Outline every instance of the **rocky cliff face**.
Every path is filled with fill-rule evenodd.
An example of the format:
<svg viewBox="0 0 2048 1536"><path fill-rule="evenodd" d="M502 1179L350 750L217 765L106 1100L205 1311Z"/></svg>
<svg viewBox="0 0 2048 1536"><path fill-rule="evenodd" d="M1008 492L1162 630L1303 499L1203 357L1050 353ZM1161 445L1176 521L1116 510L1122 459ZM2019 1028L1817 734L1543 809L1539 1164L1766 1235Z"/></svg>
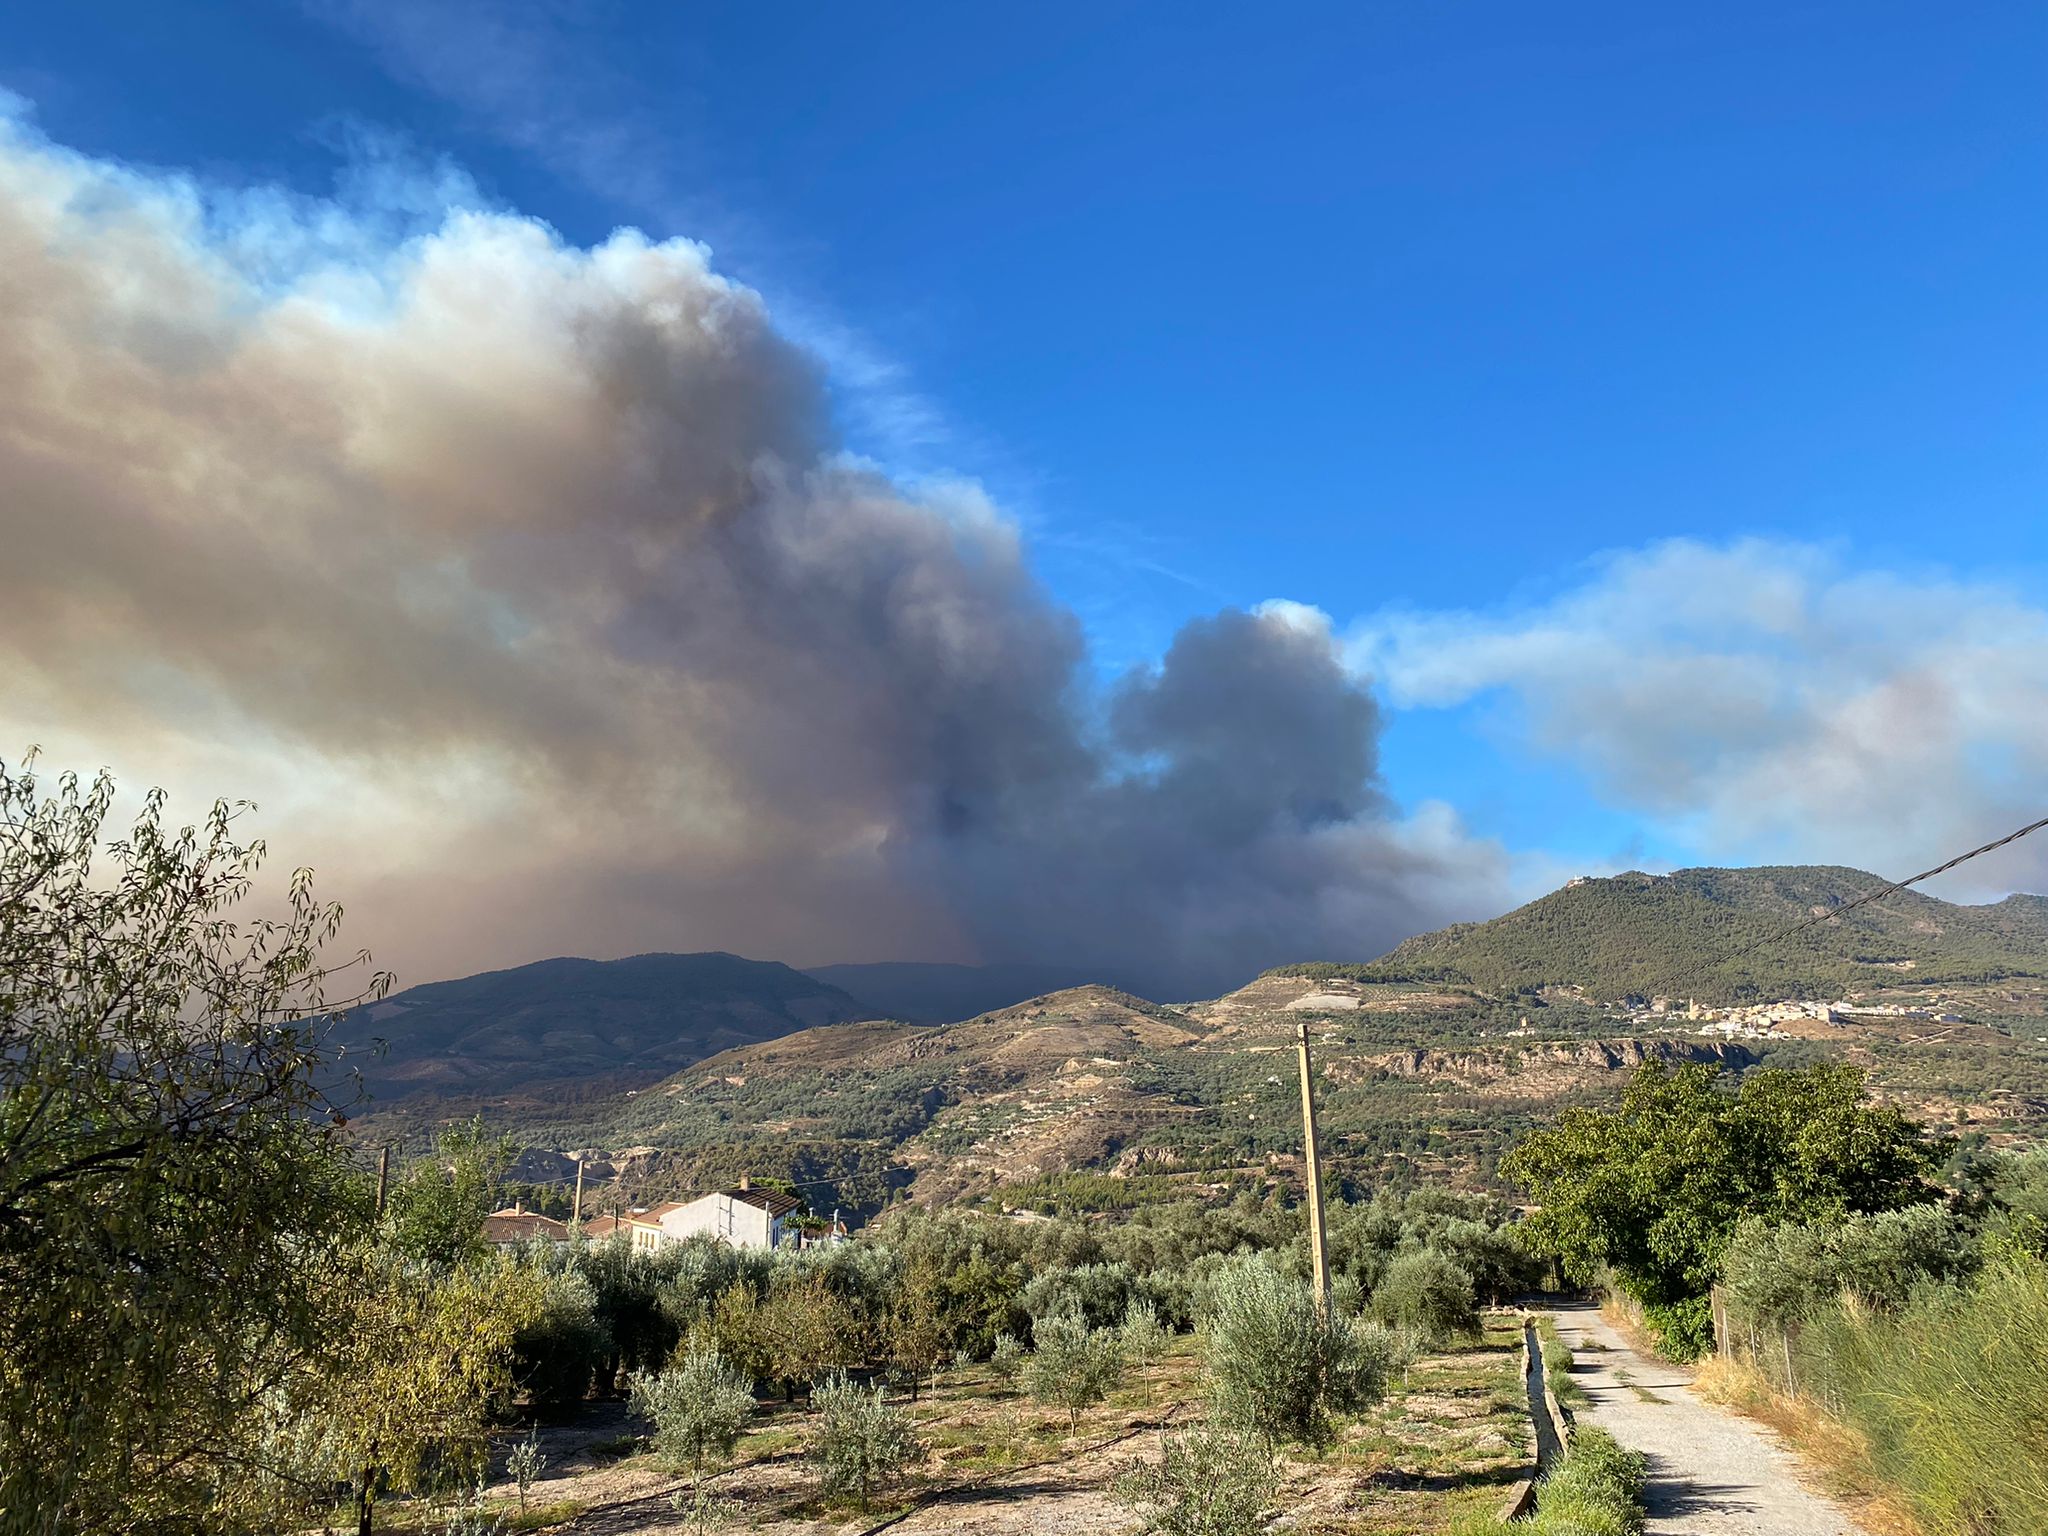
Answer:
<svg viewBox="0 0 2048 1536"><path fill-rule="evenodd" d="M1756 1064L1757 1054L1734 1042L1630 1038L1455 1049L1419 1048L1390 1052L1332 1065L1330 1071L1355 1073L1364 1068L1403 1078L1443 1076L1491 1082L1538 1074L1631 1071L1649 1061L1668 1063L1711 1062L1736 1070Z"/></svg>

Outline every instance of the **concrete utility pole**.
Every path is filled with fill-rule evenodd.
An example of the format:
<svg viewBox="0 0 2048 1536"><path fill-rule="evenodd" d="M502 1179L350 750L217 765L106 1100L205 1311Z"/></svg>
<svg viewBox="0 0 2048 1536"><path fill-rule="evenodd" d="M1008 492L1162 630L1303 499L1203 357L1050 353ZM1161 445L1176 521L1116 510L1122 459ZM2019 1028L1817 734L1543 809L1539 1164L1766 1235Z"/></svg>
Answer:
<svg viewBox="0 0 2048 1536"><path fill-rule="evenodd" d="M571 1222L572 1226L580 1225L584 1180L584 1162L580 1154L576 1160L576 1177Z"/></svg>
<svg viewBox="0 0 2048 1536"><path fill-rule="evenodd" d="M1298 1043L1305 1153L1305 1168L1308 1191L1309 1231L1315 1296L1318 1307L1327 1315L1330 1303L1330 1283L1311 1066L1309 1024L1305 1019L1298 1024Z"/></svg>

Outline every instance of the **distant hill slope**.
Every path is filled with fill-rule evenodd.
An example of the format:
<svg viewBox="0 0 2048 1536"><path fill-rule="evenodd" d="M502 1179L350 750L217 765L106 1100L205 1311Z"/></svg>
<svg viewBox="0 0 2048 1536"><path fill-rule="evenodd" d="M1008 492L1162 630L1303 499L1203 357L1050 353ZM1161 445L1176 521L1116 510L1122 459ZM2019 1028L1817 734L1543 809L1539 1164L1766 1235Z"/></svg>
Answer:
<svg viewBox="0 0 2048 1536"><path fill-rule="evenodd" d="M1182 1015L1109 987L1088 984L940 1027L874 1021L811 1030L730 1051L694 1064L662 1084L614 1101L603 1126L575 1125L573 1138L703 1151L706 1147L747 1147L756 1171L779 1171L779 1159L796 1158L794 1176L811 1176L837 1158L908 1166L918 1172L920 1191L961 1189L1087 1165L1162 1120L1195 1113L1159 1092L1153 1061L1198 1039ZM569 1108L572 1123L585 1112Z"/></svg>
<svg viewBox="0 0 2048 1536"><path fill-rule="evenodd" d="M347 1018L337 1032L350 1045L342 1064L359 1068L376 1104L424 1091L463 1095L506 1091L569 1079L653 1081L709 1055L821 1025L868 1017L872 1011L841 990L782 964L717 953L651 954L610 961L564 958L412 988ZM389 1043L382 1055L373 1048L377 1038Z"/></svg>
<svg viewBox="0 0 2048 1536"><path fill-rule="evenodd" d="M1580 880L1489 922L1457 925L1406 941L1370 966L1278 967L1289 974L1331 974L1469 985L1494 993L1550 985L1577 985L1601 1000L1656 993L1720 1001L1767 997L1831 995L1871 987L2048 976L2048 897L2018 894L1994 904L1966 907L1907 890L1764 947L1736 962L1726 958L1810 915L1817 915L1887 883L1869 872L1829 865L1687 870L1660 877L1632 872L1610 878Z"/></svg>
<svg viewBox="0 0 2048 1536"><path fill-rule="evenodd" d="M1240 1177L1260 1186L1290 1177L1300 1132L1292 1040L1303 1018L1316 1030L1325 1132L1337 1166L1360 1180L1394 1176L1421 1166L1477 1172L1508 1137L1560 1105L1603 1093L1642 1060L1752 1062L1746 1046L1677 1035L1646 1039L1598 1009L1563 1004L1539 1010L1539 1031L1511 1031L1523 1006L1412 987L1263 980L1211 1004L1165 1007L1108 987L1083 985L941 1027L871 1020L802 1031L698 1061L660 1084L585 1102L543 1101L491 1110L535 1147L601 1147L625 1186L597 1198L661 1198L751 1175L792 1178L824 1202L870 1210L904 1186L927 1203L987 1197L1039 1206L1080 1184L1111 1203L1215 1190Z"/></svg>
<svg viewBox="0 0 2048 1536"><path fill-rule="evenodd" d="M1072 967L1031 964L972 965L914 962L834 964L806 969L805 974L851 994L883 1017L919 1023L948 1023L964 1020L1047 994L1107 979Z"/></svg>

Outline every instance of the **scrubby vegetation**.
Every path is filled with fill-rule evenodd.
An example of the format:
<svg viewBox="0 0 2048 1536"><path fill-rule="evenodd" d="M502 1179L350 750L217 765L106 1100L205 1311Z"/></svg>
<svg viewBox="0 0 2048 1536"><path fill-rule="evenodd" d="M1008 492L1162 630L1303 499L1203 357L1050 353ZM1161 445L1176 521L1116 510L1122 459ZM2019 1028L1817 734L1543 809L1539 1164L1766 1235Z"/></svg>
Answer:
<svg viewBox="0 0 2048 1536"><path fill-rule="evenodd" d="M1641 1453L1623 1448L1607 1432L1590 1426L1577 1431L1566 1458L1537 1484L1535 1509L1529 1518L1509 1524L1497 1521L1472 1522L1460 1528L1459 1536L1638 1536L1646 1522L1642 1501L1647 1479L1647 1461Z"/></svg>
<svg viewBox="0 0 2048 1536"><path fill-rule="evenodd" d="M1133 1461L1120 1476L1115 1487L1118 1498L1142 1517L1142 1531L1160 1536L1251 1536L1266 1529L1269 1507L1279 1485L1278 1461L1268 1439L1231 1427L1197 1427L1164 1434L1160 1462Z"/></svg>
<svg viewBox="0 0 2048 1536"><path fill-rule="evenodd" d="M1666 1072L1651 1063L1639 1072L1616 1111L1571 1110L1555 1126L1527 1136L1503 1163L1503 1171L1528 1187L1540 1206L1530 1234L1581 1280L1609 1274L1643 1309L1666 1351L1681 1359L1695 1358L1713 1343L1708 1298L1737 1225L1746 1217L1778 1222L1893 1210L1934 1198L1926 1177L1942 1163L1947 1144L1895 1110L1865 1102L1862 1075L1852 1067L1818 1066L1798 1072L1761 1069L1732 1089L1707 1065Z"/></svg>
<svg viewBox="0 0 2048 1536"><path fill-rule="evenodd" d="M1674 1351L1703 1347L1714 1283L1751 1353L1855 1429L1873 1464L1938 1532L2015 1536L2048 1520L2048 1489L2012 1463L2048 1464L2041 1382L2048 1377L2048 1164L2024 1158L1948 1160L1945 1141L1866 1101L1855 1073L1756 1071L1733 1090L1706 1068L1643 1072L1617 1111L1580 1110L1529 1133L1506 1166L1541 1202L1533 1221L1493 1198L1436 1187L1330 1185L1331 1297L1314 1294L1298 1195L1263 1174L1188 1187L1160 1175L1044 1179L1050 1217L889 1203L854 1240L764 1253L700 1239L640 1252L619 1238L493 1250L481 1238L514 1150L482 1123L457 1121L400 1175L380 1208L320 1033L334 1005L319 953L338 917L295 878L277 920L234 928L227 912L250 888L260 851L238 845L225 807L202 830L170 832L153 798L108 871L92 869L111 790L0 775L0 1148L0 1536L237 1536L330 1523L471 1531L560 1520L534 1486L560 1463L541 1438L580 1416L610 1415L602 1456L640 1462L693 1529L719 1520L733 1467L776 1465L787 1507L817 1512L923 1495L929 1478L1062 1458L1100 1430L1161 1436L1118 1482L1135 1516L1159 1532L1250 1530L1302 1466L1353 1471L1428 1452L1494 1477L1524 1453L1521 1387L1503 1319L1480 1309L1542 1283L1550 1257L1575 1274L1611 1273L1650 1308ZM1277 1140L1287 1094L1263 1061L1217 1053L1140 1062L1194 1107L1242 1095L1245 1130L1200 1151L1216 1168ZM942 1099L922 1068L886 1079L818 1078L813 1128L885 1139L928 1124ZM1633 1463L1582 1435L1582 1451L1545 1485L1535 1529L1617 1531ZM1400 1402L1412 1370L1483 1426L1461 1439L1449 1416ZM1360 1078L1330 1093L1336 1125L1359 1100L1419 1092L1401 1080ZM1091 1193L1107 1183L1144 1191L1109 1215ZM849 1152L832 1178L887 1180ZM501 1464L520 1507L487 1491Z"/></svg>
<svg viewBox="0 0 2048 1536"><path fill-rule="evenodd" d="M2048 974L2048 914L2036 899L2016 898L1987 907L1958 906L1909 891L1755 951L1753 947L1796 921L1883 886L1884 880L1862 871L1821 865L1776 868L1679 870L1665 876L1632 873L1575 883L1487 923L1457 925L1409 940L1370 966L1285 966L1283 974L1375 980L1423 980L1465 984L1498 996L1543 986L1579 986L1604 999L1681 990L1704 1001L1730 1002L1801 996L1837 996L1851 987L1895 980L1900 963L1910 961L1916 981L1980 981Z"/></svg>
<svg viewBox="0 0 2048 1536"><path fill-rule="evenodd" d="M1951 1207L1917 1207L1883 1215L1785 1225L1745 1224L1729 1247L1723 1296L1729 1355L1772 1391L1807 1401L1850 1429L1849 1470L1894 1493L1934 1536L2012 1536L2048 1529L2048 1224L2042 1210L2048 1191L2048 1152L1998 1158L1971 1170L1974 1197Z"/></svg>
<svg viewBox="0 0 2048 1536"><path fill-rule="evenodd" d="M1264 1255L1238 1257L1218 1272L1207 1311L1206 1360L1211 1406L1217 1420L1274 1444L1324 1445L1330 1440L1333 1414L1353 1411L1378 1401L1406 1352L1387 1330L1346 1316L1320 1302L1309 1285L1278 1270Z"/></svg>
<svg viewBox="0 0 2048 1536"><path fill-rule="evenodd" d="M653 1422L655 1448L689 1467L693 1481L700 1481L705 1471L729 1457L756 1403L751 1382L711 1347L688 1348L674 1366L635 1379L632 1390L633 1407Z"/></svg>
<svg viewBox="0 0 2048 1536"><path fill-rule="evenodd" d="M810 1455L820 1470L822 1489L828 1497L850 1497L860 1508L867 1509L876 1490L898 1478L919 1448L905 1414L887 1401L882 1384L859 1385L841 1375L821 1385L816 1394L818 1423Z"/></svg>
<svg viewBox="0 0 2048 1536"><path fill-rule="evenodd" d="M1887 1489L1937 1536L2016 1536L2048 1527L2048 1151L1945 1159L1950 1145L1894 1112L1865 1103L1859 1076L1838 1066L1757 1071L1732 1092L1699 1068L1668 1074L1645 1068L1615 1113L1576 1113L1525 1140L1507 1161L1544 1205L1528 1234L1587 1279L1602 1272L1642 1305L1668 1352L1690 1358L1715 1347L1752 1380L1736 1397L1775 1393L1802 1401L1849 1431L1830 1440L1830 1452L1863 1484Z"/></svg>

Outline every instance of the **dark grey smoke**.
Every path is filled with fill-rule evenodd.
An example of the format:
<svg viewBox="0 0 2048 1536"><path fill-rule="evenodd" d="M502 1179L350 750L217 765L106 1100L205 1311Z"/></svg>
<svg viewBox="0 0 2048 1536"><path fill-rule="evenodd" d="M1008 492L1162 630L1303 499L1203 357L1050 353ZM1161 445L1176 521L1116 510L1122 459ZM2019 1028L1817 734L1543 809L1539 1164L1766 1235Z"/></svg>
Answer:
<svg viewBox="0 0 2048 1536"><path fill-rule="evenodd" d="M0 138L0 466L9 557L0 569L0 737L197 794L253 793L273 841L351 902L351 933L413 981L551 954L721 949L793 960L958 959L1096 966L1168 994L1207 991L1290 956L1364 955L1407 933L1499 900L1499 851L1467 841L1447 813L1398 816L1377 782L1378 711L1317 613L1282 603L1190 623L1156 668L1099 687L1077 623L1030 575L1015 528L971 486L907 486L839 454L817 365L776 331L759 297L716 276L701 248L624 233L587 252L516 216L464 209L395 247L351 209L261 199L221 207L182 183L68 155L15 122Z"/></svg>

